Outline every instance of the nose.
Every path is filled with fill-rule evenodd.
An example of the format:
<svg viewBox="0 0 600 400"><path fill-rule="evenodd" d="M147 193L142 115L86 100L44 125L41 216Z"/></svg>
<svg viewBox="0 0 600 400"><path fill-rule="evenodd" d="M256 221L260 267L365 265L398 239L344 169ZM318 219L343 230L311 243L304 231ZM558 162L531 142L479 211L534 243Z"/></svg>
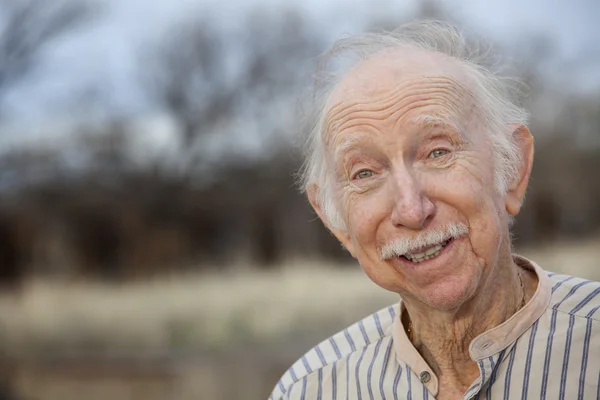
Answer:
<svg viewBox="0 0 600 400"><path fill-rule="evenodd" d="M394 204L391 216L392 223L396 226L400 226L415 230L419 230L425 227L427 221L431 219L435 212L435 207L433 203L423 191L420 183L409 170L405 170L397 174L394 183L393 193Z"/></svg>

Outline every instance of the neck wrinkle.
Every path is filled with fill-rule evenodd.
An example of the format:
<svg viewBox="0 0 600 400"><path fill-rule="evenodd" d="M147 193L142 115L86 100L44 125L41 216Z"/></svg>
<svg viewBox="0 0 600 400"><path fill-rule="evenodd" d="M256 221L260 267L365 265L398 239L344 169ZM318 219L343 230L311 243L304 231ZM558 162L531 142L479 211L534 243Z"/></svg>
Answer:
<svg viewBox="0 0 600 400"><path fill-rule="evenodd" d="M433 311L425 306L420 304L405 303L407 313L412 322L413 336L413 344L427 363L441 379L446 376L456 383L468 385L479 375L479 369L476 362L470 357L470 346L474 339L485 332L498 326L506 321L518 311L521 305L523 294L518 279L517 272L519 268L511 258L509 267L505 264L496 266L494 273L490 274L474 296L462 305L459 309L450 311ZM504 302L497 299L511 299Z"/></svg>
<svg viewBox="0 0 600 400"><path fill-rule="evenodd" d="M525 271L527 271L525 285L527 293L534 293L526 296L527 304L506 321L499 325L477 336L470 344L469 353L473 364L465 364L470 367L477 366L477 362L493 356L508 348L543 315L550 303L551 297L551 284L546 272L535 263L521 256L514 254L513 259L516 264ZM425 386L435 398L437 395L441 384L447 392L449 386L454 386L449 389L459 389L464 379L447 374L439 379L440 372L433 370L432 366L427 363L424 358L408 339L405 328L408 322L405 300L401 299L399 305L399 312L393 323L393 343L395 356L398 362L403 363L418 374L424 371L431 373L431 379ZM427 359L435 359L428 348L424 350L431 353ZM456 364L458 360L454 360L451 364ZM440 370L435 362L436 369Z"/></svg>

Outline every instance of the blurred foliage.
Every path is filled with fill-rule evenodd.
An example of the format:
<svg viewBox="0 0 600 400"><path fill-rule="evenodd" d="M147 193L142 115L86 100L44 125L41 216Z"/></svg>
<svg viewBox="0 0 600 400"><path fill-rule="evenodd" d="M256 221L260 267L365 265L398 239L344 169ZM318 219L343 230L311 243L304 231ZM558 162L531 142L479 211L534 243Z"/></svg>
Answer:
<svg viewBox="0 0 600 400"><path fill-rule="evenodd" d="M283 370L320 335L310 330L343 325L374 307L372 302L388 303L382 290L366 285L362 275L324 269L318 273L292 263L293 274L244 275L242 269L257 268L270 272L293 260L326 261L348 266L350 258L320 222L294 184L302 160L294 144L304 124L296 99L310 85L311 61L331 43L324 25L289 4L272 11L258 6L230 27L223 27L206 11L175 21L168 33L139 51L141 86L163 117L115 118L103 122L75 119L67 126L44 125L42 131L62 136L0 149L0 288L27 291L35 301L12 302L10 296L1 299L0 398L13 398L16 385L25 393L63 399L66 387L78 398L184 398L264 398ZM600 222L600 94L574 92L566 81L559 88L546 81L541 71L553 58L554 47L547 37L531 37L502 52L518 56L522 79L532 90L523 101L532 112L531 130L536 138L536 159L526 204L513 230L518 246L581 238L596 233ZM0 0L0 105L8 89L31 77L44 51L60 38L81 33L98 14L102 2L25 0ZM153 360L63 358L35 363L12 363L4 352L23 350L56 354L75 347L100 353L114 350L143 352L155 348L190 351L207 342L220 349L235 341L244 343L227 357L209 358L204 352L193 365L175 357ZM140 287L58 285L55 291L21 286L30 276L70 281L96 278L113 283L180 274L180 284ZM412 16L366 16L365 29L392 29L411 17L446 19L462 24L437 1L422 0ZM99 101L111 89L91 87L76 103ZM587 251L589 266L597 259L592 244L565 253L565 260ZM261 336L268 339L271 352L253 350L245 341ZM26 132L3 126L3 110L0 106L0 137L24 137ZM186 272L221 272L217 285L204 274L187 279ZM298 332L290 343L275 343L274 336ZM219 295L233 292L236 296L223 300ZM321 295L306 299L311 290Z"/></svg>
<svg viewBox="0 0 600 400"><path fill-rule="evenodd" d="M302 163L293 141L303 125L296 112L298 94L311 84L309 64L328 44L317 23L290 6L269 14L257 9L226 33L208 14L187 17L175 23L171 32L139 53L145 68L139 75L148 94L172 123L143 125L134 119L116 119L100 124L75 120L64 141L12 149L0 157L0 273L3 285L12 286L28 275L78 277L93 276L111 280L134 279L162 273L195 269L230 269L241 264L268 269L286 260L309 257L345 261L350 258L323 227L295 186L294 175ZM600 168L600 96L570 92L568 86L547 88L538 70L553 50L542 38L532 38L529 45L521 43L522 78L533 88L525 102L534 111L531 128L537 139L536 160L526 207L516 223L515 236L518 245L590 234L598 229L600 218L600 181L594 176ZM68 3L48 11L33 1L8 6L3 12L9 16L0 37L0 51L13 56L0 58L0 83L21 80L35 64L35 53L54 37L76 29L90 13L87 3ZM455 19L434 1L423 1L416 16ZM146 150L139 142L156 134L170 138L171 152ZM396 26L403 21L391 17L367 21L369 28ZM251 136L260 149L252 154L235 143ZM552 113L537 111L550 93L554 99Z"/></svg>
<svg viewBox="0 0 600 400"><path fill-rule="evenodd" d="M82 26L84 22L88 22L98 9L85 1L66 1L60 0L51 2L43 0L0 0L0 73L0 96L8 88L27 78L32 73L39 62L39 56L52 42Z"/></svg>

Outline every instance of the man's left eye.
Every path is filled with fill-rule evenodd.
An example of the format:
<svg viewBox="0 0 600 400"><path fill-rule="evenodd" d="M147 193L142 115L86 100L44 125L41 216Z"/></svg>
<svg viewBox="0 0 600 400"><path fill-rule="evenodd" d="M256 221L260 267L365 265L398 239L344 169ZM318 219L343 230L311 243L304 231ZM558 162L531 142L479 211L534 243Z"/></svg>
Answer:
<svg viewBox="0 0 600 400"><path fill-rule="evenodd" d="M428 158L437 158L442 156L448 154L449 151L444 149L435 149L429 154Z"/></svg>
<svg viewBox="0 0 600 400"><path fill-rule="evenodd" d="M358 179L364 179L372 177L374 174L374 172L370 170L365 170L367 169L363 170L362 170L355 174L355 178Z"/></svg>

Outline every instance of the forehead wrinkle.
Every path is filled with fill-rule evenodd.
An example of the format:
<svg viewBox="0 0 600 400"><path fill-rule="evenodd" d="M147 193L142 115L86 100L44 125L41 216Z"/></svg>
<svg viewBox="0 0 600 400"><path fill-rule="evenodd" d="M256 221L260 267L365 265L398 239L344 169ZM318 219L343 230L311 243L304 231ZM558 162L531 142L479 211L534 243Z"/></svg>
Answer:
<svg viewBox="0 0 600 400"><path fill-rule="evenodd" d="M398 94L404 90L410 91L413 87L428 85L432 87L447 87L456 86L463 91L468 94L468 90L461 88L461 84L450 76L444 75L438 76L415 76L411 78L426 79L426 82L421 81L414 79L405 78L401 80L389 90L382 91L376 94L360 95L352 101L343 99L335 102L329 107L328 115L330 119L339 113L343 114L345 110L351 111L356 108L367 110L378 109L377 105L384 104L392 99L396 99ZM339 94L333 93L332 99L342 94L346 96L353 96L355 91L346 90L346 94L341 88Z"/></svg>
<svg viewBox="0 0 600 400"><path fill-rule="evenodd" d="M330 108L327 116L325 132L330 133L350 128L346 125L352 120L359 118L369 118L375 120L380 120L388 118L394 114L398 114L398 119L412 109L421 105L440 106L451 109L453 113L460 114L459 109L464 108L467 98L472 103L472 95L461 83L448 76L435 76L433 77L423 77L426 81L405 80L401 81L390 90L384 92L379 95L348 100L343 99L337 102Z"/></svg>
<svg viewBox="0 0 600 400"><path fill-rule="evenodd" d="M392 130L395 131L399 128L399 125L403 125L407 123L407 118L419 109L426 107L437 107L449 109L451 112L444 114L458 114L459 105L449 105L445 96L437 94L423 99L422 95L409 96L403 100L404 104L401 102L398 109L393 108L380 113L363 111L353 113L337 123L336 130L330 133L339 133L350 130L357 127L366 128L371 128L378 133L381 128L376 126L377 121L392 120ZM458 128L458 123L454 129L461 133L464 130ZM412 101L412 97L416 97L417 100Z"/></svg>

